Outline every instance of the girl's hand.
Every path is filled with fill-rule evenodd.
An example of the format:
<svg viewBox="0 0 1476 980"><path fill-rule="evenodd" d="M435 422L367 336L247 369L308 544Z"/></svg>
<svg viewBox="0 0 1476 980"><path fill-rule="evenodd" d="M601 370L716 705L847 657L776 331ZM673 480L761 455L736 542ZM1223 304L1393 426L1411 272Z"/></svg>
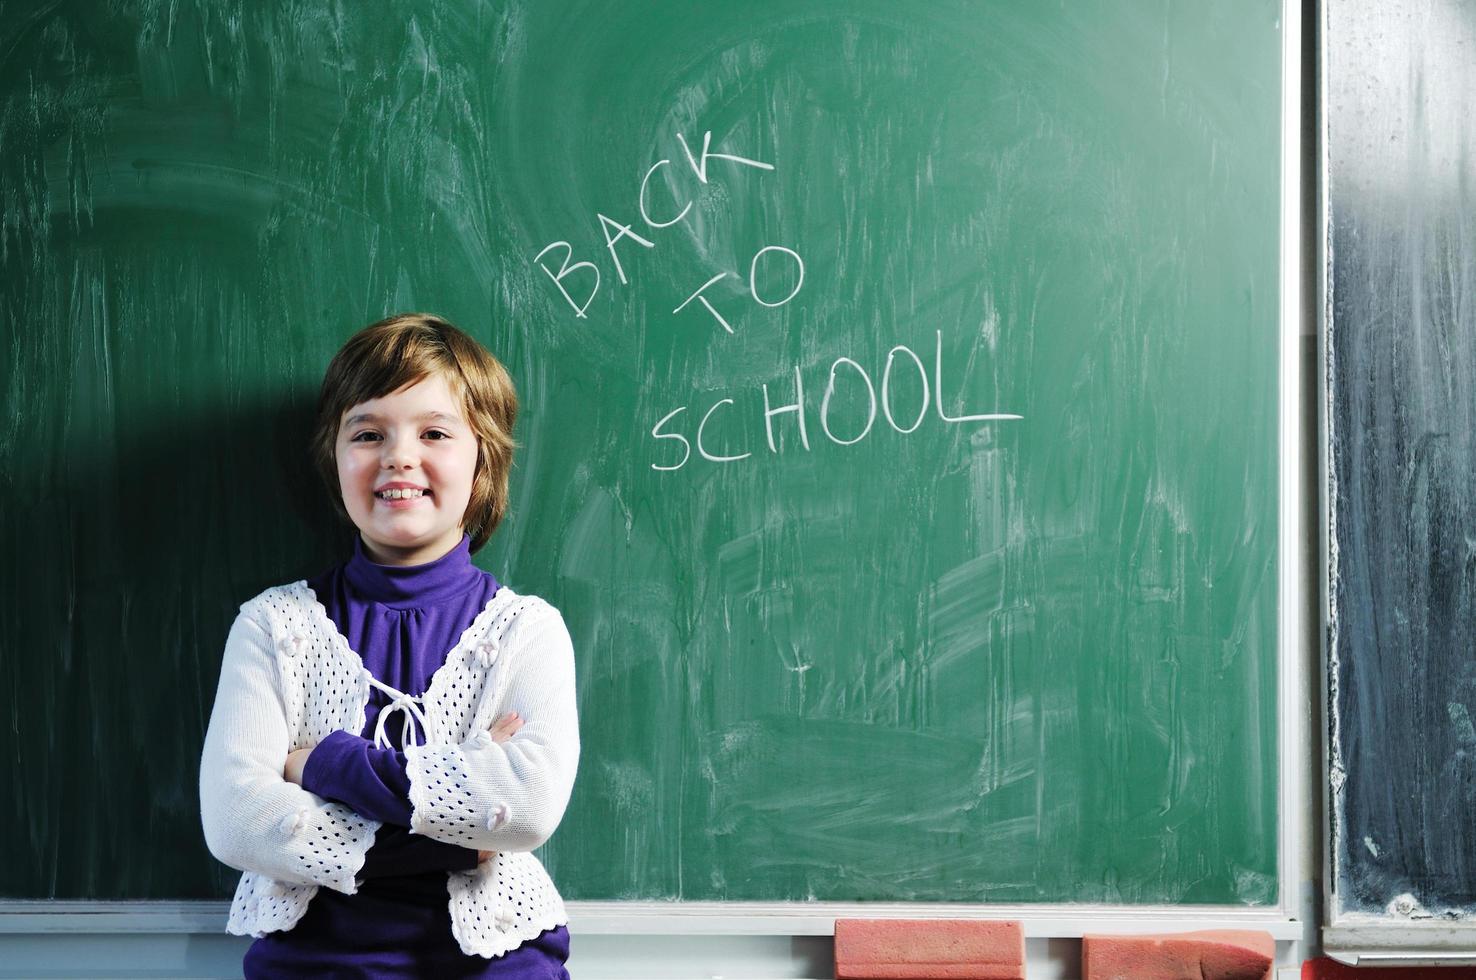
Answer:
<svg viewBox="0 0 1476 980"><path fill-rule="evenodd" d="M523 719L515 712L509 712L490 726L489 731L494 742L501 743L510 739L523 725Z"/></svg>
<svg viewBox="0 0 1476 980"><path fill-rule="evenodd" d="M523 721L516 712L510 712L496 721L489 729L493 741L499 743L506 742L522 727ZM303 748L292 752L287 756L283 774L286 781L301 786L303 770L312 750L311 748Z"/></svg>
<svg viewBox="0 0 1476 980"><path fill-rule="evenodd" d="M499 743L509 740L523 725L523 719L515 712L510 712L495 722L489 729L493 741ZM489 850L480 850L478 854L479 864L489 860L497 852Z"/></svg>
<svg viewBox="0 0 1476 980"><path fill-rule="evenodd" d="M283 774L286 781L301 786L303 773L307 760L312 750L311 748L304 748L293 751L287 756Z"/></svg>

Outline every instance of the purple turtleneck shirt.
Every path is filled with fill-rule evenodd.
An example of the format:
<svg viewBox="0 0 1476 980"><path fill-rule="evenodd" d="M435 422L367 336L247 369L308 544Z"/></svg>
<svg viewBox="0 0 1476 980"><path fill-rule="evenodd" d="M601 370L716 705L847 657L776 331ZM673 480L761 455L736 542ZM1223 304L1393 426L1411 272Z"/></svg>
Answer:
<svg viewBox="0 0 1476 980"><path fill-rule="evenodd" d="M359 888L353 897L319 888L302 919L289 931L269 933L252 944L243 963L246 979L314 975L372 978L407 977L503 978L567 980L568 935L565 926L552 929L493 960L462 953L451 930L447 873L476 867L478 852L410 833L409 786L398 714L385 729L393 748L377 749L371 740L380 713L390 697L372 687L362 732L334 731L313 749L303 771L303 788L323 798L337 801L382 824L359 876ZM358 536L351 559L307 583L337 628L377 681L410 695L424 694L435 671L500 587L495 578L470 562L470 538L464 534L459 545L435 561L415 566L382 566L369 559ZM417 724L415 739L425 739Z"/></svg>

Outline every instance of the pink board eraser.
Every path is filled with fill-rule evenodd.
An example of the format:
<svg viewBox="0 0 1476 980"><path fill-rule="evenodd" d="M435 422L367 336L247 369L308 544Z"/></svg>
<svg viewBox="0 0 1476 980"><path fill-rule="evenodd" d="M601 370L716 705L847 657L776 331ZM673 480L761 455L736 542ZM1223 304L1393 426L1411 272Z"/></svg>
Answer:
<svg viewBox="0 0 1476 980"><path fill-rule="evenodd" d="M1321 958L1304 962L1301 974L1303 980L1471 980L1476 977L1476 968L1444 967L1403 967L1381 968L1354 967L1339 963L1329 958Z"/></svg>
<svg viewBox="0 0 1476 980"><path fill-rule="evenodd" d="M1018 921L962 920L839 919L835 926L835 975L838 980L1024 980L1025 956L1023 930Z"/></svg>
<svg viewBox="0 0 1476 980"><path fill-rule="evenodd" d="M1089 935L1084 937L1082 948L1082 980L1270 980L1274 956L1274 939L1269 933L1249 930L1208 930L1173 934L1124 936L1110 935Z"/></svg>

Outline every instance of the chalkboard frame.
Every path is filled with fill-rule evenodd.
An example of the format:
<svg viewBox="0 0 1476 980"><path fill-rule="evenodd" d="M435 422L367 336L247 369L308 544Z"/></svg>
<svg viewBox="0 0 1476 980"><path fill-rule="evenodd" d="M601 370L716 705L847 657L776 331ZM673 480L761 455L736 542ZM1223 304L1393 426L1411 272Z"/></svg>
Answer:
<svg viewBox="0 0 1476 980"><path fill-rule="evenodd" d="M1340 862L1338 848L1344 811L1335 764L1338 756L1334 649L1338 619L1336 588L1339 558L1335 546L1337 520L1334 401L1337 378L1333 363L1334 302L1332 233L1333 227L1331 100L1334 94L1329 77L1329 51L1337 44L1356 40L1335 34L1331 21L1334 2L1318 5L1317 35L1317 229L1316 254L1318 438L1320 598L1320 745L1321 840L1322 944L1324 954L1351 966L1476 966L1476 919L1412 919L1396 915L1391 909L1379 914L1345 908L1339 897Z"/></svg>
<svg viewBox="0 0 1476 980"><path fill-rule="evenodd" d="M1317 837L1304 806L1313 776L1310 758L1316 739L1306 717L1312 686L1309 598L1303 572L1310 557L1302 516L1311 492L1302 465L1312 444L1303 421L1303 256L1302 171L1310 149L1304 142L1302 110L1303 5L1282 0L1282 87L1280 245L1279 383L1278 699L1278 902L1272 906L1123 906L1072 904L1023 905L944 903L567 902L571 932L628 935L831 936L835 919L847 917L1020 919L1028 939L1070 939L1089 932L1114 934L1220 928L1265 930L1281 943L1303 941L1307 892L1301 869ZM0 945L20 936L117 935L172 937L221 934L229 903L212 901L140 901L0 900ZM1325 273L1324 241L1316 242L1319 272ZM1325 527L1319 568L1327 569ZM58 951L51 952L47 962L59 963ZM1326 391L1320 372L1318 390Z"/></svg>

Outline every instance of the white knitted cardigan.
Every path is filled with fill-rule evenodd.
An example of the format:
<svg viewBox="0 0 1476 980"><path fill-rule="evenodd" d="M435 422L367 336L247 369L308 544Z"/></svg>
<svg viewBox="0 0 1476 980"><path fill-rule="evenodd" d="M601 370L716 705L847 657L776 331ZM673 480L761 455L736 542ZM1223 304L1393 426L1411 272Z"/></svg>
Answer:
<svg viewBox="0 0 1476 980"><path fill-rule="evenodd" d="M413 809L411 831L448 843L497 853L472 871L447 873L453 934L466 954L493 958L567 920L563 902L533 850L552 834L568 805L579 753L572 643L559 611L543 600L502 587L465 631L420 698L394 694L380 719L397 709L422 721L426 744L404 743ZM338 803L323 800L282 778L287 753L315 745L334 730L362 731L372 683L380 687L304 581L271 588L243 604L226 641L218 689L200 767L201 811L207 845L221 862L244 872L234 895L227 932L258 937L296 925L320 885L351 896L379 824ZM488 727L507 711L517 711L525 725L505 744L492 741Z"/></svg>

